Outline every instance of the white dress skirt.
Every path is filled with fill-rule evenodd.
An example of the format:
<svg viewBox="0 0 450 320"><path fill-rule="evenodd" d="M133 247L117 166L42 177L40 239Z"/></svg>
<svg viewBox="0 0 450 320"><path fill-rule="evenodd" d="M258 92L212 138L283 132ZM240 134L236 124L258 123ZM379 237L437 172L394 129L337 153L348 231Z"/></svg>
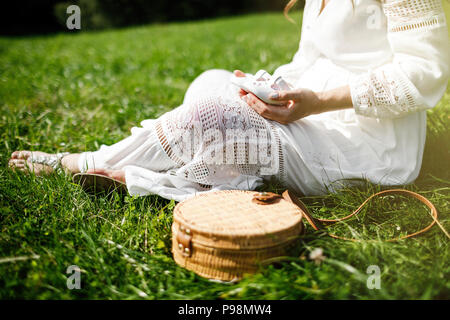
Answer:
<svg viewBox="0 0 450 320"><path fill-rule="evenodd" d="M362 179L381 185L402 185L414 181L420 170L426 134L426 110L435 106L445 92L449 73L449 43L445 17L440 0L391 0L384 3L374 0L330 1L322 12L320 0L307 0L304 11L300 46L291 63L281 66L275 71L275 75L281 75L296 88L307 88L317 92L349 85L354 108L310 116L285 125L262 118L239 98L238 88L230 83L231 72L224 70L208 70L195 79L186 92L182 105L157 119L141 121L141 127L133 127L129 137L111 146L102 146L98 151L81 153L78 166L82 172L92 168L124 169L127 188L131 195L157 194L163 197L180 201L201 192L229 189L253 190L267 180L274 179L286 187L306 195L321 195Z"/></svg>

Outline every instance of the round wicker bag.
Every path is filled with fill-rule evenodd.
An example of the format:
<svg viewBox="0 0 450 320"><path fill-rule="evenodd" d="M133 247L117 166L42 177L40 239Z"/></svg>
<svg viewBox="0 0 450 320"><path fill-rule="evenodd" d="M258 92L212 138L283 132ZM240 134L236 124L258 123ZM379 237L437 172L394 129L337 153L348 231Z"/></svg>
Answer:
<svg viewBox="0 0 450 320"><path fill-rule="evenodd" d="M174 221L172 225L172 251L176 263L204 277L226 281L239 280L246 273L252 273L256 272L261 262L274 257L286 255L290 246L294 243L303 232L302 216L316 230L325 230L327 225L347 220L356 216L368 202L377 197L392 196L402 196L416 199L430 209L429 213L433 220L429 225L418 231L383 241L396 241L416 236L429 230L436 223L450 240L450 235L438 220L438 212L433 204L425 197L412 191L401 189L393 189L381 191L370 196L352 213L344 217L336 219L318 219L313 217L303 202L291 192L287 190L281 195L273 193L231 190L214 192L202 194L179 203L174 210ZM330 237L343 240L360 241L362 239L347 238L333 234L327 233Z"/></svg>
<svg viewBox="0 0 450 320"><path fill-rule="evenodd" d="M238 280L246 273L252 273L256 272L261 262L274 257L286 255L289 248L303 231L302 210L294 204L273 193L263 193L248 191L231 190L207 193L191 198L177 204L174 210L174 221L172 227L172 251L175 262L181 266L198 274L203 277L225 281Z"/></svg>

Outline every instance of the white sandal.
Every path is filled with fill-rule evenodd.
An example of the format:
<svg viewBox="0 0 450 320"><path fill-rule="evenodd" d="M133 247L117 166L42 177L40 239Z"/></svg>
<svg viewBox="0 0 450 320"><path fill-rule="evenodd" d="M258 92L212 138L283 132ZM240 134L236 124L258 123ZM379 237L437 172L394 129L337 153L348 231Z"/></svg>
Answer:
<svg viewBox="0 0 450 320"><path fill-rule="evenodd" d="M36 155L36 156L31 153L31 156L26 160L29 161L33 164L39 164L48 166L52 168L54 172L59 173L64 173L64 169L62 166L61 161L63 157L69 154L69 152L63 152L65 153L60 153L49 155Z"/></svg>
<svg viewBox="0 0 450 320"><path fill-rule="evenodd" d="M247 75L246 77L242 77L232 76L231 82L245 91L250 92L257 96L258 98L267 103L273 105L283 105L286 103L283 101L277 101L270 99L270 95L275 92L281 90L291 90L291 88L287 82L280 76L276 78L272 77L269 73L264 70L260 70L254 75Z"/></svg>

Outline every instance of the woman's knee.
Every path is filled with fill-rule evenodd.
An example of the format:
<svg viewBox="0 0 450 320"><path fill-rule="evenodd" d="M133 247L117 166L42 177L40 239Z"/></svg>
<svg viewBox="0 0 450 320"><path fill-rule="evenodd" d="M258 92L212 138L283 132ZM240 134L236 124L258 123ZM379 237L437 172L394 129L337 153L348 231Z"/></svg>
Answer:
<svg viewBox="0 0 450 320"><path fill-rule="evenodd" d="M194 100L197 100L198 98L206 96L219 90L229 83L232 74L230 71L221 69L211 69L205 71L198 76L191 84L186 92L183 103L187 103Z"/></svg>
<svg viewBox="0 0 450 320"><path fill-rule="evenodd" d="M224 69L210 69L201 73L194 81L198 80L202 80L209 79L207 80L224 79L228 79L232 74L233 73L229 71Z"/></svg>

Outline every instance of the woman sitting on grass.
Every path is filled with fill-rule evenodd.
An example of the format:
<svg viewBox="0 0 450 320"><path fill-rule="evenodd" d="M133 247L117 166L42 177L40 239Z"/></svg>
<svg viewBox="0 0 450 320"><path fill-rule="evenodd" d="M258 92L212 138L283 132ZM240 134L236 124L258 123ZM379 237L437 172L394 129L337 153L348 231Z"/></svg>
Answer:
<svg viewBox="0 0 450 320"><path fill-rule="evenodd" d="M75 154L48 154L40 152L17 151L12 154L9 166L21 170L33 170L37 175L61 168L72 173L87 172L108 176L124 182L131 195L157 194L170 199L181 200L198 192L222 189L255 189L266 179L276 178L287 187L307 195L320 194L333 190L334 182L363 178L381 185L400 185L412 182L419 175L426 136L426 110L436 105L445 91L449 72L449 44L445 17L440 0L390 0L382 2L375 0L306 0L300 46L291 63L278 68L273 76L282 76L293 90L281 91L271 98L284 104L280 106L269 105L230 83L231 72L223 70L210 70L203 73L189 86L181 106L155 120L146 120L131 130L131 136L111 146L102 146L98 151ZM235 71L237 77L246 77L246 73ZM294 0L289 2L285 12L294 4Z"/></svg>

